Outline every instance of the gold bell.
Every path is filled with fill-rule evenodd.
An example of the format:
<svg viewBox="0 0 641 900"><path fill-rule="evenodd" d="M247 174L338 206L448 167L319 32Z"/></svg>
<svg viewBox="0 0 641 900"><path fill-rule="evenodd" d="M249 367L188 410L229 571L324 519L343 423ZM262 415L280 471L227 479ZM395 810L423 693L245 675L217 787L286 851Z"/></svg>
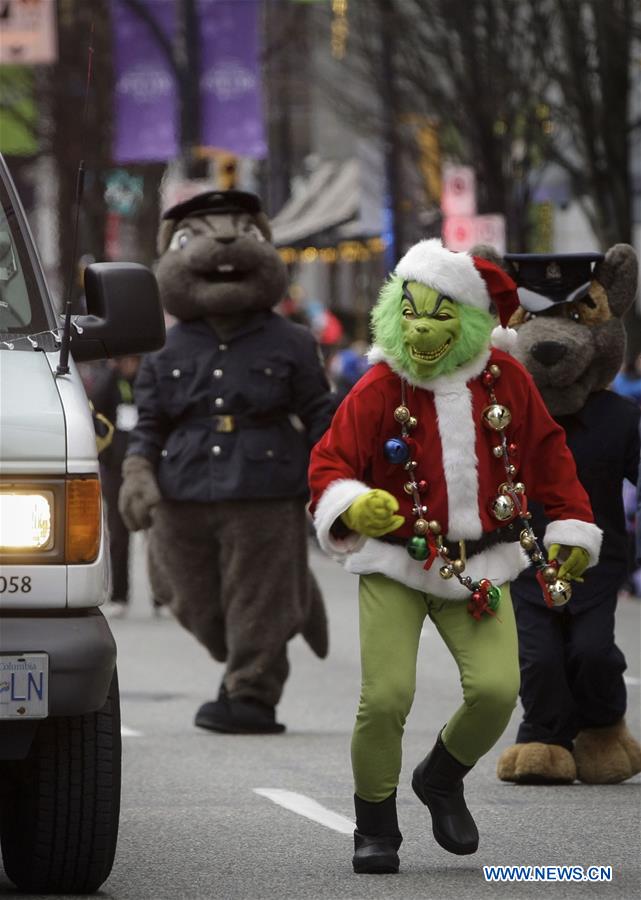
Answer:
<svg viewBox="0 0 641 900"><path fill-rule="evenodd" d="M495 364L491 364L489 368L490 373L495 377L493 378L499 378L501 374L501 370L499 366Z"/></svg>
<svg viewBox="0 0 641 900"><path fill-rule="evenodd" d="M418 518L414 524L414 533L419 536L424 536L429 530L429 526L427 520L422 518Z"/></svg>
<svg viewBox="0 0 641 900"><path fill-rule="evenodd" d="M452 562L452 568L455 574L461 574L465 570L466 566L465 562L461 559L457 559Z"/></svg>
<svg viewBox="0 0 641 900"><path fill-rule="evenodd" d="M442 578L447 580L451 578L454 574L453 569L449 564L440 568L439 573Z"/></svg>
<svg viewBox="0 0 641 900"><path fill-rule="evenodd" d="M511 421L511 414L509 409L501 404L496 403L488 406L482 411L482 417L484 425L488 428L499 432L507 428Z"/></svg>
<svg viewBox="0 0 641 900"><path fill-rule="evenodd" d="M410 411L406 406L402 405L395 409L394 413L394 417L397 422L401 424L407 423L411 416Z"/></svg>
<svg viewBox="0 0 641 900"><path fill-rule="evenodd" d="M416 417L412 416L410 416L407 421L407 427L410 429L414 429L418 426L418 421Z"/></svg>
<svg viewBox="0 0 641 900"><path fill-rule="evenodd" d="M432 533L436 535L441 533L441 526L439 522L435 520L429 520L429 529Z"/></svg>
<svg viewBox="0 0 641 900"><path fill-rule="evenodd" d="M404 485L404 491L409 495L413 494L414 490L417 486L415 482L406 482Z"/></svg>
<svg viewBox="0 0 641 900"><path fill-rule="evenodd" d="M503 456L503 449L502 445L498 445L493 447L493 455L497 458L499 458Z"/></svg>
<svg viewBox="0 0 641 900"><path fill-rule="evenodd" d="M491 505L491 514L499 521L506 521L512 518L514 514L514 502L510 496L505 494L501 494L495 498Z"/></svg>
<svg viewBox="0 0 641 900"><path fill-rule="evenodd" d="M547 583L551 583L557 579L557 569L553 566L549 565L544 567L541 573L543 578Z"/></svg>
<svg viewBox="0 0 641 900"><path fill-rule="evenodd" d="M557 578L557 579L548 585L548 589L550 597L554 606L562 606L568 603L571 598L572 592L571 584L564 579Z"/></svg>
<svg viewBox="0 0 641 900"><path fill-rule="evenodd" d="M532 532L528 529L523 529L520 534L519 538L520 542L522 548L526 550L532 550L536 545L536 540Z"/></svg>

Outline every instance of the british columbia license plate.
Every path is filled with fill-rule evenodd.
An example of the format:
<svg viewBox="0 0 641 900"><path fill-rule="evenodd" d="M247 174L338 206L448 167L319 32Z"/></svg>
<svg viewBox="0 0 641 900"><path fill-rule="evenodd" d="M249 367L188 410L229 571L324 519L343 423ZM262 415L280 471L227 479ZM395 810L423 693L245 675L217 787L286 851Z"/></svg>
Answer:
<svg viewBox="0 0 641 900"><path fill-rule="evenodd" d="M47 653L26 653L19 655L0 655L0 720L44 718L48 716L48 690L49 684L48 657Z"/></svg>

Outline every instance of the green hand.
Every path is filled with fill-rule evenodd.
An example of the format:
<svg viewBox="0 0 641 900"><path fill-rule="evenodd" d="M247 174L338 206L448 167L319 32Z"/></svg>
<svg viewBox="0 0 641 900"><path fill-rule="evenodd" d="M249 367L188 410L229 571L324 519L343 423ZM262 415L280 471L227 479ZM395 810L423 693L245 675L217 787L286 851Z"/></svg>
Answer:
<svg viewBox="0 0 641 900"><path fill-rule="evenodd" d="M375 489L358 497L341 516L346 525L352 530L369 537L380 537L400 527L405 521L404 516L394 515L400 506L395 497L386 491L379 489Z"/></svg>
<svg viewBox="0 0 641 900"><path fill-rule="evenodd" d="M558 578L565 578L571 581L583 582L582 574L588 566L589 562L589 554L584 548L566 545L552 544L549 549L548 557L550 561L557 559L561 552L568 554L560 566L558 573Z"/></svg>

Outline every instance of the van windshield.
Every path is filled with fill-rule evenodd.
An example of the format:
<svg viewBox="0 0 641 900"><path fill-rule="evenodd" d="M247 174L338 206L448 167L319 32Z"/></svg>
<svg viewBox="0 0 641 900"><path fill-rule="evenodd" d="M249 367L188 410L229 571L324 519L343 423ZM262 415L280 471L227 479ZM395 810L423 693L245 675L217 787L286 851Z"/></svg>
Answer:
<svg viewBox="0 0 641 900"><path fill-rule="evenodd" d="M0 350L12 349L6 345L11 344L13 349L32 350L32 345L27 336L47 331L49 327L42 297L35 277L23 234L18 223L19 212L15 209L3 179L0 179Z"/></svg>

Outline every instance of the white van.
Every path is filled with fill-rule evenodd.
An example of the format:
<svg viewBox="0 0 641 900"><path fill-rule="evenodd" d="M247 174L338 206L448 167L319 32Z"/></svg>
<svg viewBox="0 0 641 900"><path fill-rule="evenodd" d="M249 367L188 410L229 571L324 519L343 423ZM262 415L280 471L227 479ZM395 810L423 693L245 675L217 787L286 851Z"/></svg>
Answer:
<svg viewBox="0 0 641 900"><path fill-rule="evenodd" d="M30 231L4 161L0 158L0 842L6 875L21 891L87 893L96 890L110 874L116 846L120 797L120 722L115 642L99 607L106 599L109 574L95 435L89 404L75 362L154 350L164 343L164 323L154 276L143 265L113 263L94 264L85 271L86 316L74 317L68 372L59 371L61 321L49 295Z"/></svg>

